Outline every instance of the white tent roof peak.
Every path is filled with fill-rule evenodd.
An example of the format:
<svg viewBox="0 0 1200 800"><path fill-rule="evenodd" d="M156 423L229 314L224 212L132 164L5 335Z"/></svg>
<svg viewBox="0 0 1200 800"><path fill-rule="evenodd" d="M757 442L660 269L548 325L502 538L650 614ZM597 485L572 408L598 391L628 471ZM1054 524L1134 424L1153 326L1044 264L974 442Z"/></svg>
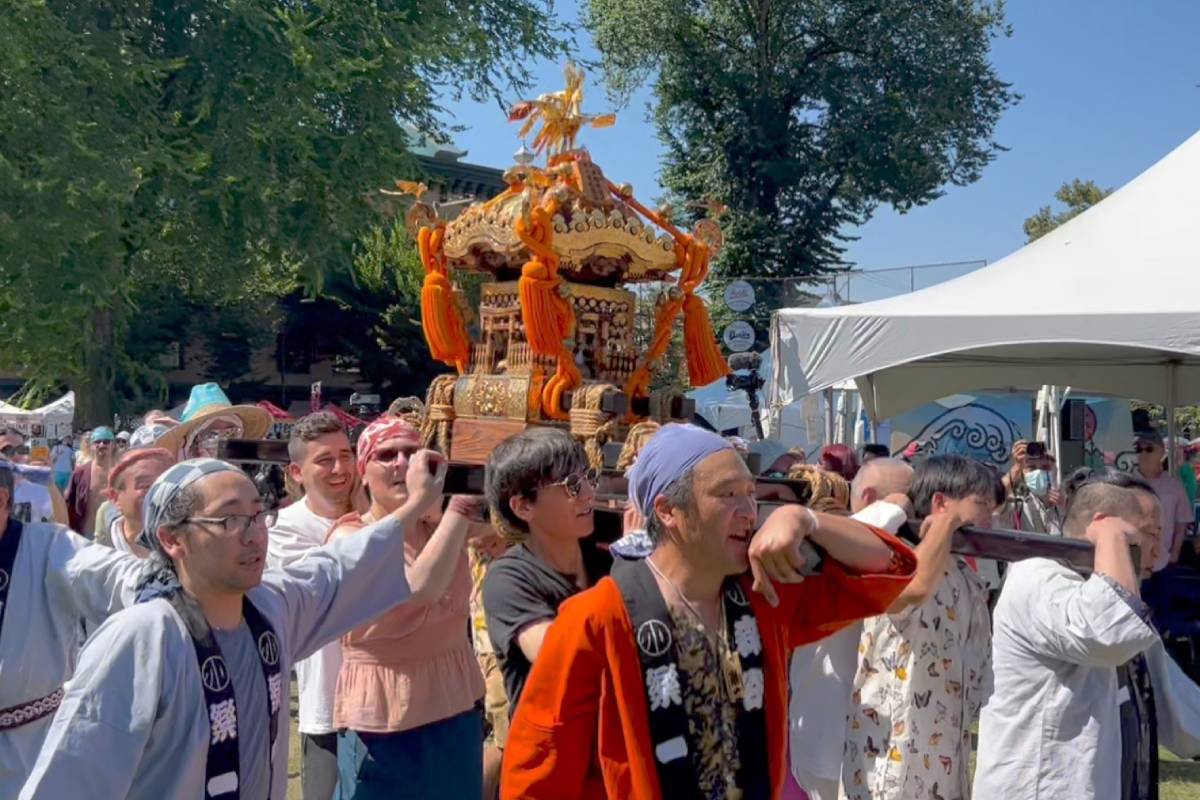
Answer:
<svg viewBox="0 0 1200 800"><path fill-rule="evenodd" d="M776 366L771 405L783 404L846 379L857 378L868 406L881 418L959 390L1034 387L1048 382L1075 386L1088 391L1165 402L1168 365L1176 362L1172 379L1176 403L1200 396L1200 138L1198 133L1107 199L1038 240L990 266L919 291L876 302L833 308L783 309L772 322Z"/></svg>

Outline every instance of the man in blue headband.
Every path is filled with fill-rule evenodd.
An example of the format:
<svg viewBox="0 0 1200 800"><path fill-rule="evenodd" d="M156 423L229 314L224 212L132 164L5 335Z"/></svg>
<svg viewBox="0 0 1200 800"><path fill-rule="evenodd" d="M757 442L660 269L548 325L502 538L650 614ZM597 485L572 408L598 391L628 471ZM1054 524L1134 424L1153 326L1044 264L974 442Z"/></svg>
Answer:
<svg viewBox="0 0 1200 800"><path fill-rule="evenodd" d="M272 512L265 509L254 484L240 469L213 459L192 459L172 466L154 482L144 501L143 519L150 551L138 584L138 604L108 618L84 647L75 673L20 798L31 799L140 797L167 800L282 800L286 796L288 745L285 681L294 662L405 600L430 601L447 591L475 506L466 498L452 498L446 515L457 523L438 529L411 568L396 570L404 562L405 529L442 498L444 462L432 451L418 451L411 460L407 476L408 503L354 536L336 541L281 569L263 572Z"/></svg>
<svg viewBox="0 0 1200 800"><path fill-rule="evenodd" d="M609 577L563 604L535 662L510 730L503 768L501 795L505 800L571 797L656 800L666 797L722 797L775 800L783 790L787 766L787 659L793 647L825 637L855 620L885 611L912 577L916 559L905 546L887 534L842 517L818 514L799 506L781 507L758 530L754 478L737 452L721 437L691 425L667 425L646 444L629 476L630 499L644 515L655 550L645 559L620 563ZM826 552L819 573L805 578L807 541Z"/></svg>

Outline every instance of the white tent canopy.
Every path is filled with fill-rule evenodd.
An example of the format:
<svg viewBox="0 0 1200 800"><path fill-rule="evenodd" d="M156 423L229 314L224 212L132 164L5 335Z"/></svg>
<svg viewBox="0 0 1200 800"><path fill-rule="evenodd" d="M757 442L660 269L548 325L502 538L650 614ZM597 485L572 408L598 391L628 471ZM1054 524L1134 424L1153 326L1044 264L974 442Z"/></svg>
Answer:
<svg viewBox="0 0 1200 800"><path fill-rule="evenodd" d="M696 411L719 431L737 429L740 435L752 439L755 435L748 396L745 391L728 389L724 377L715 382L688 392L687 396L696 402ZM799 400L781 409L775 420L775 426L768 436L789 446L799 446L811 451L825 443L826 398L818 395ZM773 384L773 360L769 349L762 352L763 365L760 375L768 388ZM844 394L835 401L835 407L840 410L840 403L849 403L847 414L852 410L853 400L843 395L857 392L852 382L844 382L833 387ZM768 427L767 400L760 391L760 411L764 428ZM853 436L853 430L844 432L843 437L848 440ZM850 427L854 425L851 413Z"/></svg>
<svg viewBox="0 0 1200 800"><path fill-rule="evenodd" d="M879 420L940 397L973 389L1035 389L1044 384L1071 386L1080 390L1175 405L1200 399L1200 137L1198 133L1119 191L1071 221L995 264L927 289L881 301L834 308L784 309L773 319L771 336L776 379L770 389L772 412L808 394L855 378L868 411Z"/></svg>

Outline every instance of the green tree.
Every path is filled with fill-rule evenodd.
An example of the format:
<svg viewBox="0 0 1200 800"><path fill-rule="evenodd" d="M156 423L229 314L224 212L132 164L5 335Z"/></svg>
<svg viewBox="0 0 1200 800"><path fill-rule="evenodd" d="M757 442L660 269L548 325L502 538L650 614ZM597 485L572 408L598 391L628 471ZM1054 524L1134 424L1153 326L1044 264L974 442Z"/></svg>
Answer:
<svg viewBox="0 0 1200 800"><path fill-rule="evenodd" d="M440 101L463 94L498 97L527 82L525 63L560 53L564 31L537 0L342 0L205 2L201 0L11 0L0 7L0 317L0 366L40 383L62 380L76 388L84 422L94 423L111 415L113 395L129 384L152 389L157 370L134 356L129 342L139 324L173 304L213 307L265 305L300 288L315 293L334 279L352 280L354 241L377 217L366 197L396 177L416 172L403 123L436 135Z"/></svg>
<svg viewBox="0 0 1200 800"><path fill-rule="evenodd" d="M710 196L728 206L727 242L714 276L816 277L840 268L848 230L865 222L882 202L903 211L938 198L945 185L975 182L999 148L991 136L1002 111L1017 99L988 63L991 40L1008 34L1000 3L937 0L588 0L583 19L595 36L607 82L619 102L648 80L653 87L652 113L667 151L661 178L678 209ZM764 284L762 314L777 306L782 284Z"/></svg>
<svg viewBox="0 0 1200 800"><path fill-rule="evenodd" d="M1056 213L1050 206L1043 206L1035 214L1024 221L1023 228L1029 242L1036 240L1101 201L1111 193L1113 189L1102 189L1091 180L1083 181L1075 179L1062 185L1055 193L1055 198L1065 206L1064 210Z"/></svg>

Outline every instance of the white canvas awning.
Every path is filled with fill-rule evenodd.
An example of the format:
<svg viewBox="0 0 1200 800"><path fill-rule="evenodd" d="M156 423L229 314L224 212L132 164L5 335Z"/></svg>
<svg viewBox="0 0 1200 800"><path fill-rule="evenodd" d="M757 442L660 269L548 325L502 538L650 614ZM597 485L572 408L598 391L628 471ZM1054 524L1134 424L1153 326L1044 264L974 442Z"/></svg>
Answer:
<svg viewBox="0 0 1200 800"><path fill-rule="evenodd" d="M1174 405L1200 400L1200 138L1197 134L1120 190L1071 221L995 264L924 290L876 302L834 308L784 309L774 317L771 333L775 380L770 387L771 409L780 408L809 393L855 378L869 412L878 420L952 393L982 389L1035 389L1044 384L1071 386L1083 391Z"/></svg>

